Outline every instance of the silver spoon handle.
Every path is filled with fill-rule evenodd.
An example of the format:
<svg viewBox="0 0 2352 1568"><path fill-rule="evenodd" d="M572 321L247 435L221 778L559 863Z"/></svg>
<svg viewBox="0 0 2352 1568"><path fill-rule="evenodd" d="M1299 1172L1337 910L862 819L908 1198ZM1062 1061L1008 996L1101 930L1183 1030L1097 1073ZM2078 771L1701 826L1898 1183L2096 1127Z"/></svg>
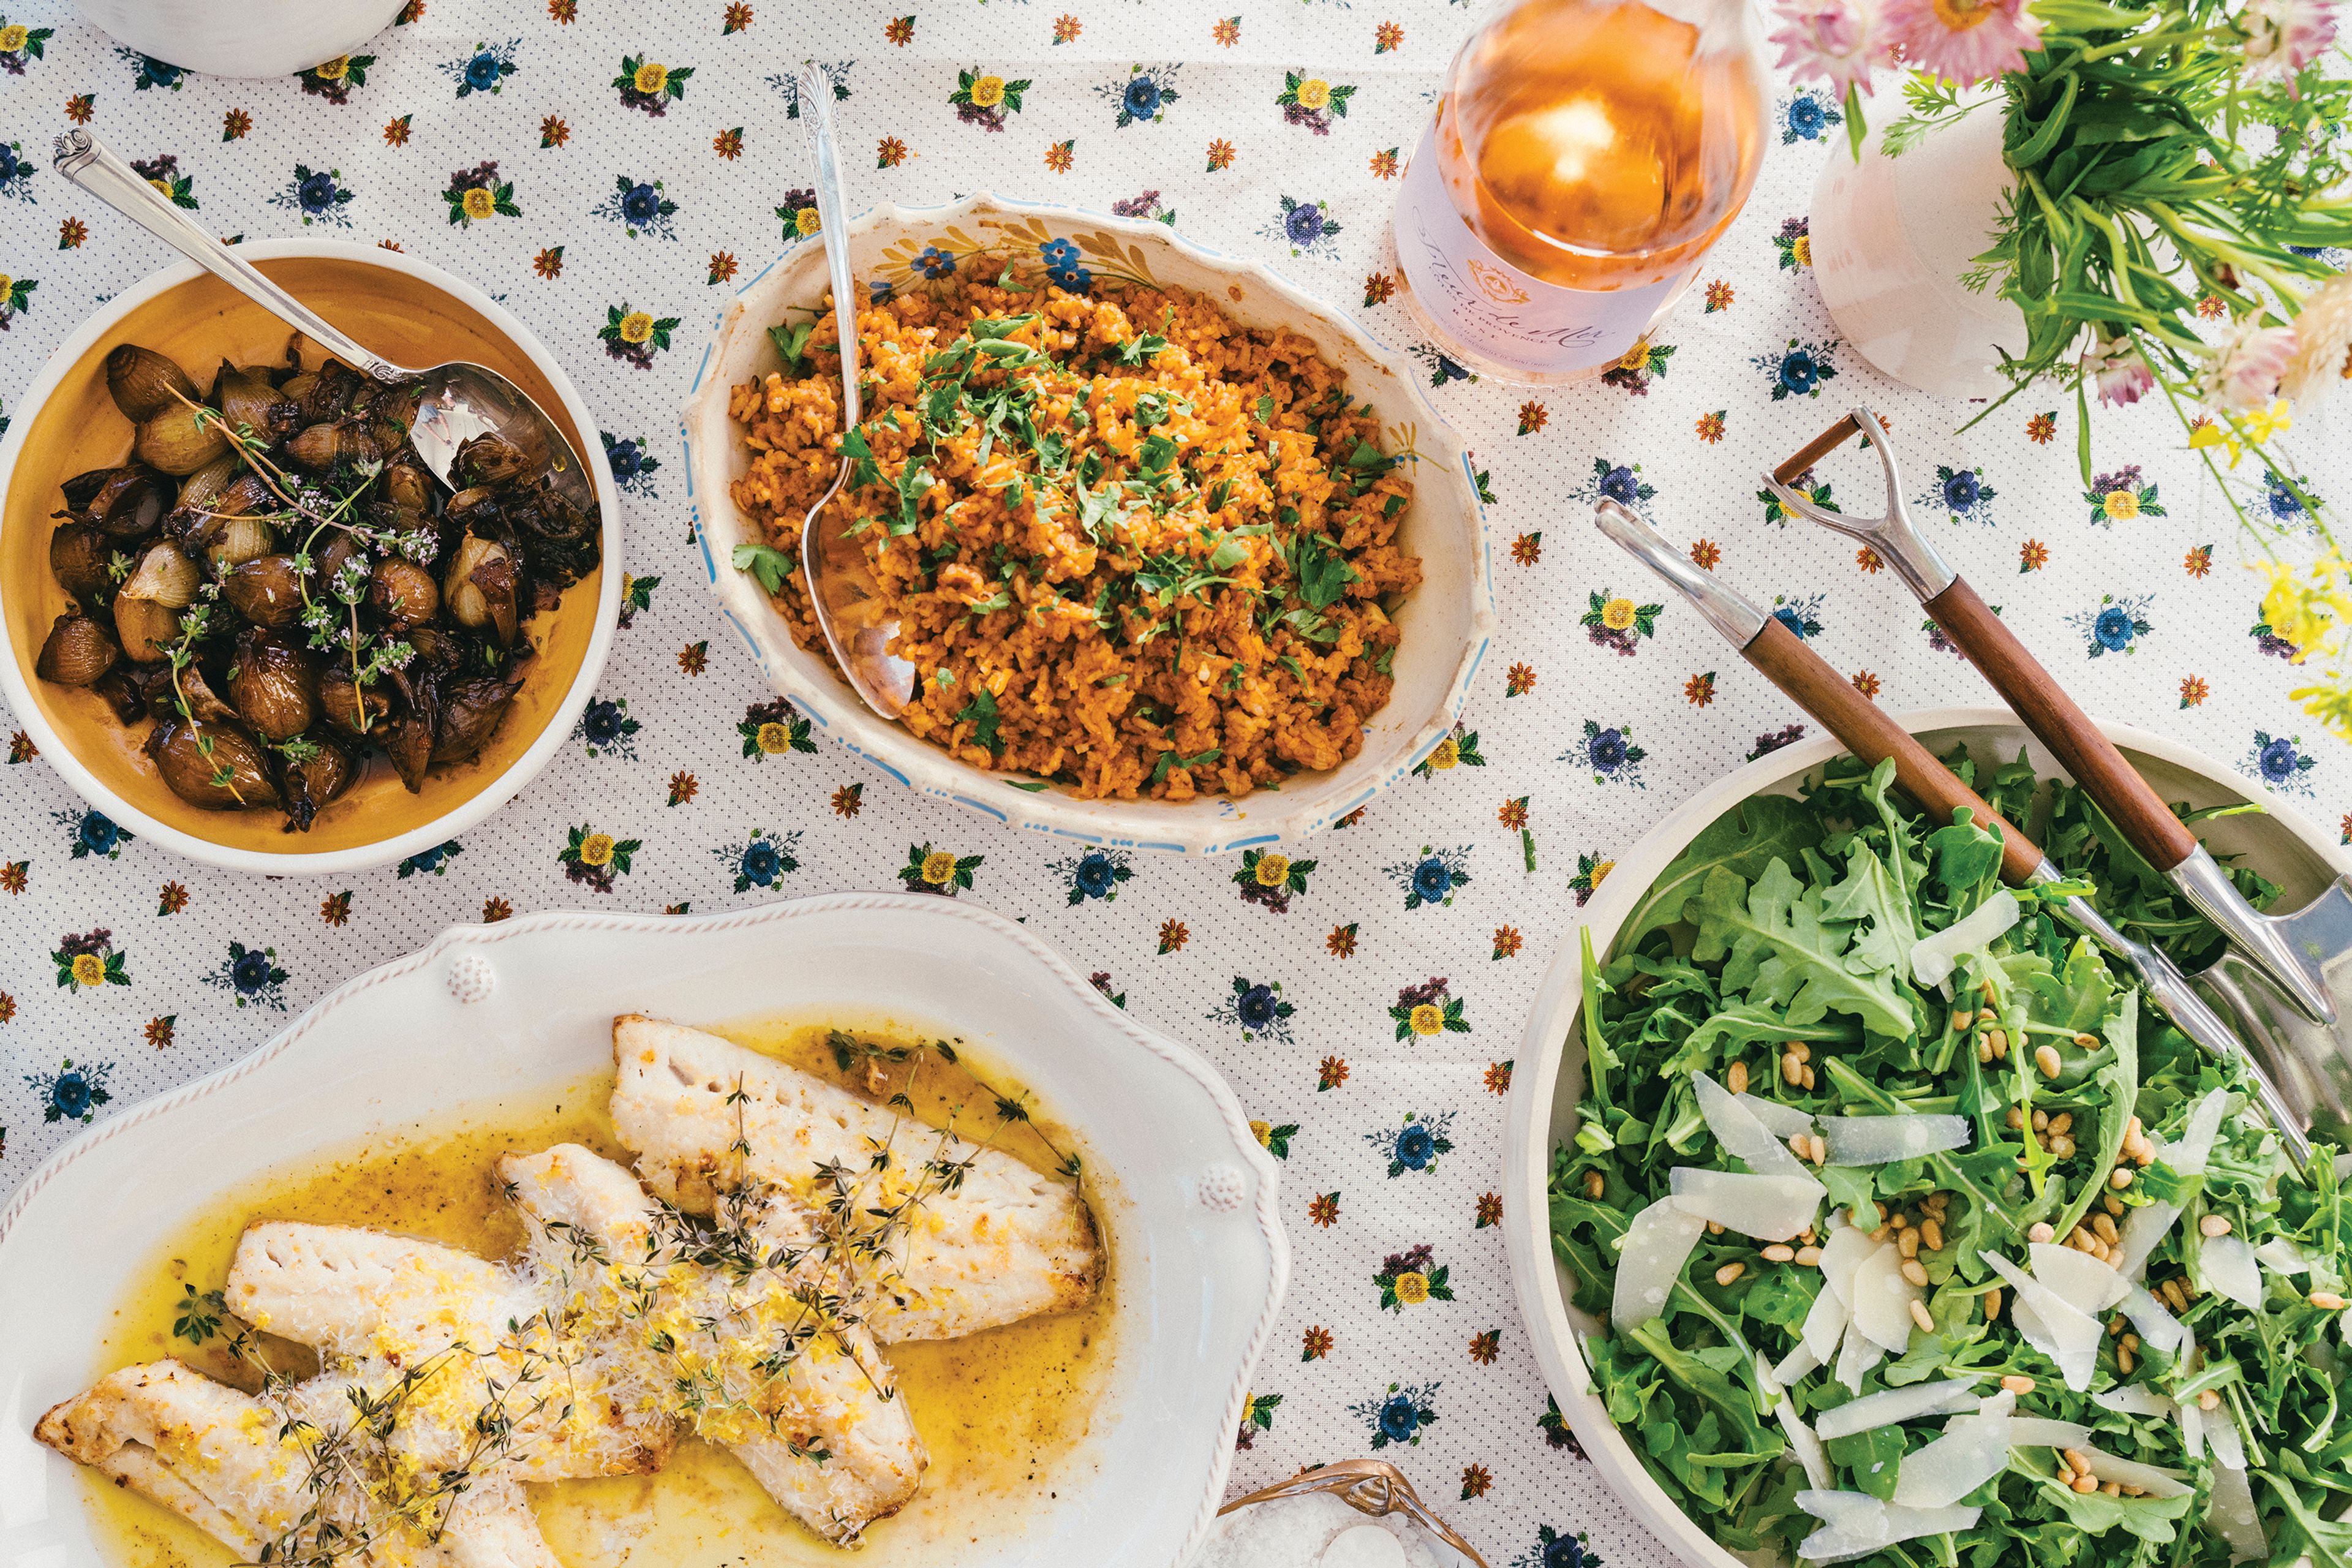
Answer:
<svg viewBox="0 0 2352 1568"><path fill-rule="evenodd" d="M183 212L117 154L79 128L55 139L55 171L137 223L348 364L382 383L410 379L415 373L373 353L314 312Z"/></svg>
<svg viewBox="0 0 2352 1568"><path fill-rule="evenodd" d="M803 121L812 143L815 166L814 195L820 216L820 233L828 262L841 353L843 393L842 429L848 431L858 424L861 416L856 320L856 302L847 250L842 178L831 121L832 85L821 68L810 61L798 73L799 95Z"/></svg>

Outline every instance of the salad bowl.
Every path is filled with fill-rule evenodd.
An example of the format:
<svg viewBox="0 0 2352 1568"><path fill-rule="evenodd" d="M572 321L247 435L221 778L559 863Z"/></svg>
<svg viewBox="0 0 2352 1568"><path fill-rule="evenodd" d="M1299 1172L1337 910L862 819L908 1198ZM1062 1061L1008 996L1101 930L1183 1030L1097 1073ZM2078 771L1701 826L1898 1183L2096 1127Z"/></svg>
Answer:
<svg viewBox="0 0 2352 1568"><path fill-rule="evenodd" d="M1657 878L1706 828L1744 801L1764 795L1795 795L1801 782L1844 750L1835 739L1822 735L1768 754L1698 792L1619 858L1553 962L1531 1011L1507 1105L1503 1173L1507 1245L1517 1298L1539 1365L1569 1427L1633 1516L1691 1568L1748 1568L1777 1558L1734 1552L1717 1542L1706 1520L1685 1512L1651 1475L1594 1389L1584 1342L1601 1331L1600 1321L1572 1306L1576 1279L1556 1255L1550 1234L1549 1179L1555 1148L1574 1139L1586 1076L1581 1019L1582 937L1602 962ZM2234 856L2281 886L2287 903L2314 895L2352 863L2331 838L2232 768L2159 736L2122 724L2099 726L2167 801L2186 800L2197 807L2252 805L2252 812L2200 822L2200 834L2218 857ZM1956 708L1898 715L1896 720L1938 755L1964 745L1981 772L2023 754L2043 779L2066 775L2004 709Z"/></svg>

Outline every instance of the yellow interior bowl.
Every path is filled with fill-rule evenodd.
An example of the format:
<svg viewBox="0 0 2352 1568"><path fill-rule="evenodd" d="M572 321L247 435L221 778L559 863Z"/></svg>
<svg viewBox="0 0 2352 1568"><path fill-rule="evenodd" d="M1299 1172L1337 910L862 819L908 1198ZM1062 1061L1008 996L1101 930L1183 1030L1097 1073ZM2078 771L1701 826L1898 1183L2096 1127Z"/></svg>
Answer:
<svg viewBox="0 0 2352 1568"><path fill-rule="evenodd" d="M386 858L349 856L442 825L446 837L460 813L477 821L518 790L544 757L518 777L508 777L559 717L570 723L575 686L584 695L609 643L614 607L602 605L606 572L617 566L613 485L596 431L582 417L568 382L560 391L541 367L542 354L404 260L352 247L291 243L314 253L257 260L261 270L366 347L396 363L420 366L468 358L507 375L556 418L587 466L604 509L604 563L567 590L559 607L526 622L524 637L539 651L506 715L475 760L433 767L418 793L409 793L380 753L304 834L287 831L278 810L217 811L194 807L173 793L141 750L151 721L122 725L97 692L39 680L34 665L54 619L70 607L47 558L65 479L126 461L134 430L109 395L102 363L116 345L136 343L177 362L199 387L209 387L218 363L282 365L292 329L208 273L200 272L130 306L60 366L49 395L26 414L0 510L0 626L17 677L43 729L43 750L60 744L95 784L91 803L136 832L142 818L233 854L197 857L237 865L252 856L331 858L284 869L343 870ZM314 368L328 356L304 339L302 363ZM470 814L464 809L503 781L507 788Z"/></svg>

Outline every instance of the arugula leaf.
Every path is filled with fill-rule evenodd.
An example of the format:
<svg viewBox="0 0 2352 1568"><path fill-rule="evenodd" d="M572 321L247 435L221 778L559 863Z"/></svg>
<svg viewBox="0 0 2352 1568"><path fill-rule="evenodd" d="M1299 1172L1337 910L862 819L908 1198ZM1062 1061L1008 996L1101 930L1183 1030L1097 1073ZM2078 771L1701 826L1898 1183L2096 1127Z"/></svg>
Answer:
<svg viewBox="0 0 2352 1568"><path fill-rule="evenodd" d="M1720 867L1707 875L1697 901L1698 936L1691 956L1699 963L1724 958L1723 986L1747 993L1751 1002L1787 1005L1790 1022L1801 1025L1817 1022L1833 1009L1854 1016L1878 1034L1909 1034L1914 1016L1886 973L1858 976L1843 961L1849 933L1827 930L1822 922L1822 891L1801 887L1784 861L1775 857L1753 884Z"/></svg>
<svg viewBox="0 0 2352 1568"><path fill-rule="evenodd" d="M1721 868L1746 878L1760 874L1773 858L1793 858L1822 841L1822 832L1817 813L1795 798L1763 795L1742 802L1698 834L1636 903L1619 930L1618 952L1637 952L1652 931L1685 921L1685 905L1697 893L1709 872Z"/></svg>

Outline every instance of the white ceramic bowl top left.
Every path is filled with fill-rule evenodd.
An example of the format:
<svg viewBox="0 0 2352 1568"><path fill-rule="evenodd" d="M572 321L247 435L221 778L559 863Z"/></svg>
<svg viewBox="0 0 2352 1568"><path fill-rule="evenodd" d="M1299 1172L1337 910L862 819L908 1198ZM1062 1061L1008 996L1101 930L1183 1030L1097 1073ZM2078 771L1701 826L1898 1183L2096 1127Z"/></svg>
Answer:
<svg viewBox="0 0 2352 1568"><path fill-rule="evenodd" d="M1087 1149L1092 1196L1114 1259L1114 1367L1084 1442L1092 1474L1069 1465L1053 1502L1020 1532L957 1548L954 1568L1179 1568L1215 1515L1251 1372L1270 1331L1288 1273L1273 1161L1259 1146L1233 1092L1192 1048L1140 1026L1033 932L972 904L908 893L836 894L703 918L558 911L453 930L419 952L352 980L322 998L264 1048L234 1067L97 1124L43 1163L0 1220L0 1568L110 1568L91 1529L78 1467L32 1442L40 1412L88 1385L104 1316L152 1252L220 1193L314 1152L502 1100L529 1105L610 1065L612 1017L632 1010L698 1024L759 1013L890 1018L968 1040L1024 1085Z"/></svg>
<svg viewBox="0 0 2352 1568"><path fill-rule="evenodd" d="M530 745L448 810L391 836L336 849L309 850L301 834L283 834L283 851L215 842L165 821L127 800L82 762L32 693L12 641L9 615L0 614L0 696L68 787L122 827L180 856L232 869L281 876L341 874L392 863L438 845L479 823L518 794L566 746L572 728L593 692L614 637L623 584L623 531L617 489L600 441L597 421L555 358L524 323L472 283L397 251L333 241L276 239L247 242L238 248L250 259L328 258L342 265L379 268L436 291L488 321L551 387L571 428L583 437L582 453L600 498L601 573L593 600L578 586L567 593L560 616L595 616L581 664ZM84 358L126 317L159 296L206 275L193 262L184 261L158 271L109 300L61 343L19 404L0 449L0 493L9 492L40 410L69 375L95 374ZM435 340L445 360L469 358L468 342ZM36 585L0 580L0 606ZM53 498L42 498L45 516Z"/></svg>

